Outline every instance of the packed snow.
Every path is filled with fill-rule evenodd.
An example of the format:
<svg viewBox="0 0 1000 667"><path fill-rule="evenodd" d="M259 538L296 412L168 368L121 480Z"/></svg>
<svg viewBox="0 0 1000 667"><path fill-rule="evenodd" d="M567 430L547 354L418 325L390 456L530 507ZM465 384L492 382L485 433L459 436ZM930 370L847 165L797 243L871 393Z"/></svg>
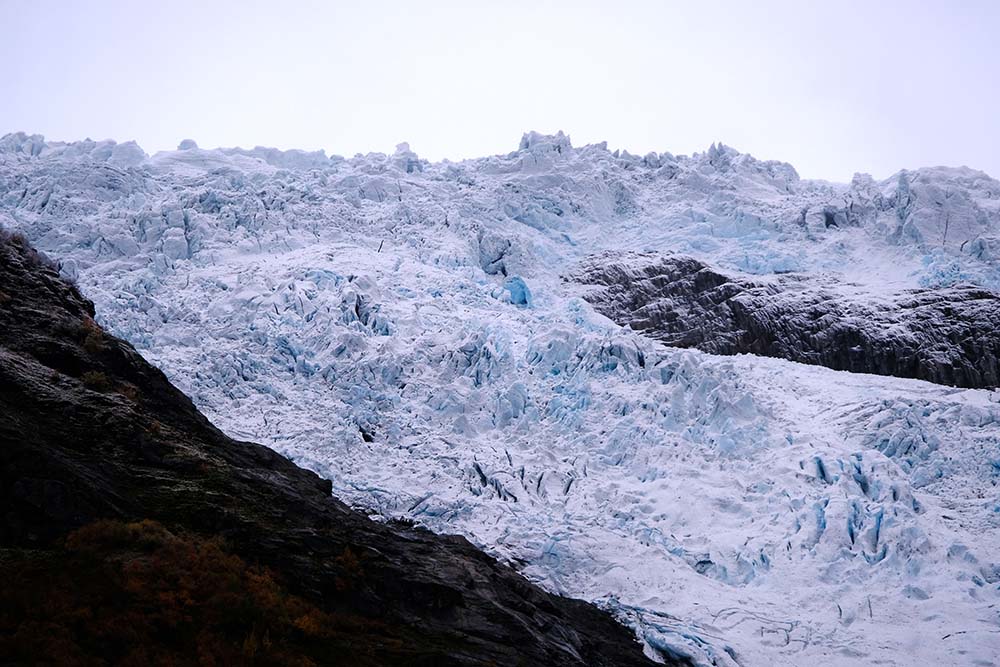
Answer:
<svg viewBox="0 0 1000 667"><path fill-rule="evenodd" d="M719 144L693 156L612 152L603 144L574 148L567 136L527 133L513 153L454 163L428 163L402 143L394 153L328 157L321 152L200 148L188 139L175 151L148 156L134 142L53 142L20 133L0 138L0 225L23 232L95 301L101 324L133 343L227 433L271 446L333 481L334 494L379 516L411 519L439 532L459 532L549 589L603 605L634 627L650 656L689 655L700 665L994 665L1000 656L1000 391L961 390L919 381L848 373L753 356L720 357L662 346L597 314L562 277L587 257L604 250L679 251L715 266L762 275L790 272L834 274L871 292L962 283L1000 290L1000 182L967 167L906 170L881 182L860 174L848 185L802 180L788 163L761 161Z"/></svg>

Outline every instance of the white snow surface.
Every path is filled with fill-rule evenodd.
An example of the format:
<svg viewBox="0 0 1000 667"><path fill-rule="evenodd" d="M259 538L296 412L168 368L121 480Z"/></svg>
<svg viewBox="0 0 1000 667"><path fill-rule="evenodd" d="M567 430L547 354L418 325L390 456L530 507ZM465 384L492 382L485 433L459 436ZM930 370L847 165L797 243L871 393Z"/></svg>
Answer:
<svg viewBox="0 0 1000 667"><path fill-rule="evenodd" d="M459 532L550 590L596 602L632 624L650 656L689 655L701 665L995 665L1000 661L1000 392L960 390L919 381L847 373L754 356L720 357L665 347L597 315L561 277L586 255L609 249L679 251L720 267L764 275L789 271L830 274L875 291L966 282L1000 289L1000 182L969 168L908 170L881 182L860 174L848 185L801 180L789 164L760 161L722 145L692 156L611 152L603 144L573 148L568 137L527 134L513 153L456 163L427 163L402 143L394 155L368 154L347 159L300 151L204 149L187 140L178 151L148 156L132 142L53 143L20 133L0 138L0 224L24 233L94 300L101 323L136 346L229 435L265 443L333 481L336 496L383 517L409 518L439 532Z"/></svg>

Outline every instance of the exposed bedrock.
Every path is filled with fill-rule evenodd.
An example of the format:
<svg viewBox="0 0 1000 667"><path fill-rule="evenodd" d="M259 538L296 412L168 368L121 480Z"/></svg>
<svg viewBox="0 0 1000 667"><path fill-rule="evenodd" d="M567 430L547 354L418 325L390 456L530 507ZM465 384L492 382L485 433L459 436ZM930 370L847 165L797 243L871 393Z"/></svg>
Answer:
<svg viewBox="0 0 1000 667"><path fill-rule="evenodd" d="M17 584L0 589L0 655L4 664L152 664L147 655L183 656L182 665L230 650L222 641L235 635L235 659L211 664L313 664L362 666L496 665L637 666L651 664L632 632L592 605L547 593L457 536L443 536L397 522L376 522L331 497L331 484L265 447L227 438L129 344L110 335L94 322L94 306L60 278L52 263L0 229L0 579ZM227 551L216 561L231 564L219 589L229 597L200 602L200 592L167 579L147 585L137 574L160 544L197 546L218 538ZM242 588L228 552L265 569L309 606L282 621L254 610L277 608L275 588ZM135 545L122 537L149 524L112 530L97 521L143 522L198 539L184 543L155 527ZM165 614L134 601L162 589L163 606L180 609L167 631L155 624ZM231 605L212 635L200 635L194 610L222 608ZM100 549L113 549L106 564L74 543L80 527L89 527ZM136 646L128 631L101 623L124 615L134 621L136 637L154 637L154 643ZM206 574L179 557L169 561L182 583ZM257 617L283 630L256 645ZM92 583L98 575L114 583L129 575L124 593ZM270 657L278 648L311 657L312 662ZM24 572L50 588L29 591ZM77 592L59 587L63 580L79 583ZM258 607L231 601L256 599Z"/></svg>
<svg viewBox="0 0 1000 667"><path fill-rule="evenodd" d="M692 347L714 354L752 353L850 371L922 379L941 384L974 388L1000 386L1000 295L972 286L908 290L880 295L828 277L808 277L791 274L764 277L722 272L688 256L650 253L604 253L586 259L567 280L587 286L583 297L605 316L675 347Z"/></svg>

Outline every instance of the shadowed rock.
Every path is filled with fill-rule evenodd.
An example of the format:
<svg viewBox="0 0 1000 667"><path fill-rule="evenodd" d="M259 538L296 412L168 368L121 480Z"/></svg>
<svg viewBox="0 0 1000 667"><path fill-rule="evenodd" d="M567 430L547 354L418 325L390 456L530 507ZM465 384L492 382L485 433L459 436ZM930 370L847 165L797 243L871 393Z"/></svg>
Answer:
<svg viewBox="0 0 1000 667"><path fill-rule="evenodd" d="M1000 386L1000 295L972 286L908 290L887 295L867 293L858 286L790 274L766 278L723 273L687 256L607 252L587 259L568 280L590 287L583 297L605 316L675 347L692 347L714 354L750 353L850 371L922 379L941 384L974 388Z"/></svg>
<svg viewBox="0 0 1000 667"><path fill-rule="evenodd" d="M149 365L130 345L103 332L93 321L94 307L21 241L4 236L0 241L0 508L0 575L10 576L12 563L59 563L66 534L100 519L153 520L174 532L223 538L227 547L246 561L270 568L291 592L339 618L360 619L349 636L325 635L338 649L320 658L323 664L376 665L650 665L631 632L589 604L548 594L459 537L437 535L399 523L375 523L330 496L331 484L263 446L232 440L211 425L159 370ZM18 620L5 611L0 629L0 645L5 631L18 628Z"/></svg>

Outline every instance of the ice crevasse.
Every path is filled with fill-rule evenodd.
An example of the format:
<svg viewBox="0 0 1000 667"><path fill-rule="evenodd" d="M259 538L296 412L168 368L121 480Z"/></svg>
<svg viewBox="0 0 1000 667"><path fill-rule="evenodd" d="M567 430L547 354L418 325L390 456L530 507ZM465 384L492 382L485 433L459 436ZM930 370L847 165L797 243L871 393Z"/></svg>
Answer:
<svg viewBox="0 0 1000 667"><path fill-rule="evenodd" d="M102 324L133 343L230 435L263 442L332 480L336 495L381 517L405 517L440 532L459 532L553 591L595 601L633 626L651 656L685 655L702 665L898 664L995 664L1000 651L1000 392L832 370L750 355L724 357L666 347L597 313L567 276L583 261L605 251L683 253L715 267L744 274L829 276L871 292L963 284L1000 290L1000 182L970 168L903 171L881 182L860 174L849 185L804 180L786 163L759 160L720 144L691 156L611 151L603 144L574 147L567 136L528 133L512 153L459 162L428 163L402 143L394 153L341 158L320 152L199 148L195 142L150 157L132 142L49 142L37 135L13 134L0 138L0 225L24 233L94 300Z"/></svg>

